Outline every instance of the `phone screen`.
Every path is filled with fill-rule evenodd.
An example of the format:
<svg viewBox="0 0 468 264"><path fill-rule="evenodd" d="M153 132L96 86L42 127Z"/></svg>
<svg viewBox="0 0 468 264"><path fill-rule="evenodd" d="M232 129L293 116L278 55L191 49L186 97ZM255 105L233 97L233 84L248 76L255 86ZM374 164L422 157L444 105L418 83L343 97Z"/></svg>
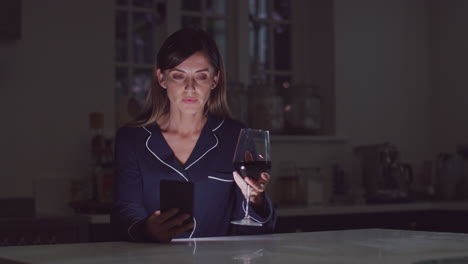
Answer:
<svg viewBox="0 0 468 264"><path fill-rule="evenodd" d="M171 180L160 180L160 204L162 212L174 208L178 208L180 211L180 213L186 213L193 216L193 211L194 203L193 205L194 196L194 187L192 182L179 181Z"/></svg>

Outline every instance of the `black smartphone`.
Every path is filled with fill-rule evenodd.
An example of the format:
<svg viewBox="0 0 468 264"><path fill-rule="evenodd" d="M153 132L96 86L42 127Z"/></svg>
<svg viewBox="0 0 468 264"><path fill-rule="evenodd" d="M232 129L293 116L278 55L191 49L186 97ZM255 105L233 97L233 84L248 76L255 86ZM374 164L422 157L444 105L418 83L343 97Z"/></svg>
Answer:
<svg viewBox="0 0 468 264"><path fill-rule="evenodd" d="M180 210L178 214L183 214L185 213L193 216L194 204L194 187L192 182L179 181L173 180L160 180L160 204L161 212L163 212L173 208L177 208ZM191 217L187 222L193 221Z"/></svg>

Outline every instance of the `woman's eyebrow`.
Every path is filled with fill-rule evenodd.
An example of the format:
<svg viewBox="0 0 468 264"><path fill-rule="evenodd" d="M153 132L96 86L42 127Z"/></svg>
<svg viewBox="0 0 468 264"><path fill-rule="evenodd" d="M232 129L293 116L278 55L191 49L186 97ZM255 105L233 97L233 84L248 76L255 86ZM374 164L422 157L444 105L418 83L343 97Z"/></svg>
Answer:
<svg viewBox="0 0 468 264"><path fill-rule="evenodd" d="M170 72L175 71L183 73L185 73L185 71L175 68L171 68L173 69L169 69Z"/></svg>
<svg viewBox="0 0 468 264"><path fill-rule="evenodd" d="M176 68L173 68L169 70L170 72L175 71L183 73L187 73L186 72L180 69ZM209 70L208 68L205 68L195 71L196 73L205 71L209 71Z"/></svg>
<svg viewBox="0 0 468 264"><path fill-rule="evenodd" d="M200 72L205 71L209 71L209 69L207 68L203 68L205 69L201 69L196 71L197 73Z"/></svg>

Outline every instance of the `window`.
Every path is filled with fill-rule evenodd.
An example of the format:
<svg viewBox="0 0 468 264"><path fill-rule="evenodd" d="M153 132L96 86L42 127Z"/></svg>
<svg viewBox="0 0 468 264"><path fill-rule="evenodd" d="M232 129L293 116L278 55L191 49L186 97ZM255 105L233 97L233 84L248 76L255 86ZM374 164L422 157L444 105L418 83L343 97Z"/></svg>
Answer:
<svg viewBox="0 0 468 264"><path fill-rule="evenodd" d="M226 72L229 104L234 117L253 127L261 127L283 133L284 114L289 98L288 91L293 78L291 55L291 35L292 29L291 0L245 0L241 1L233 0L174 0L168 7L168 18L179 17L178 22L175 18L168 26L174 30L180 27L200 27L209 32L217 43L226 66ZM276 97L271 100L260 100L273 93ZM253 94L252 91L259 91L265 93L259 97ZM266 105L275 102L272 108ZM253 102L248 98L254 98ZM253 117L251 113L257 113ZM265 87L269 88L264 91Z"/></svg>
<svg viewBox="0 0 468 264"><path fill-rule="evenodd" d="M153 67L156 52L164 33L163 20L165 12L164 1L152 0L115 0L115 7L116 14L115 19L115 60L116 64L115 73L117 117L117 125L120 126L129 121L137 115L144 100L151 83Z"/></svg>
<svg viewBox="0 0 468 264"><path fill-rule="evenodd" d="M182 27L196 27L204 29L213 37L217 44L223 59L227 59L226 44L227 39L226 34L228 33L227 26L226 10L227 2L226 0L181 0L181 16L182 14L181 23Z"/></svg>
<svg viewBox="0 0 468 264"><path fill-rule="evenodd" d="M274 132L283 133L285 130L285 116L287 111L291 108L290 89L293 78L291 55L291 34L292 30L291 7L291 0L248 0L249 38L249 51L251 78L251 98L258 98L254 101L249 103L250 111L250 122L252 126L262 128L268 128Z"/></svg>
<svg viewBox="0 0 468 264"><path fill-rule="evenodd" d="M267 128L276 133L333 134L334 130L333 6L331 1L255 0L115 0L116 20L116 58L117 121L119 126L128 121L139 111L151 82L155 54L166 37L182 27L200 27L209 32L217 43L225 63L229 102L234 117L252 127Z"/></svg>
<svg viewBox="0 0 468 264"><path fill-rule="evenodd" d="M251 59L250 64L253 77L273 83L278 89L288 87L292 77L291 62L291 4L289 0L249 0L249 54Z"/></svg>

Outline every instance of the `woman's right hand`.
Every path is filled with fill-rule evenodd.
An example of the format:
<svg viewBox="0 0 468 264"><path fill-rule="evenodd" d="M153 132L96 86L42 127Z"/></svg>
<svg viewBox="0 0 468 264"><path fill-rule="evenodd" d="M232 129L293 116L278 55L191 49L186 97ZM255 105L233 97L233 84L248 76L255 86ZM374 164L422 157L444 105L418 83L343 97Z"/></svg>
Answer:
<svg viewBox="0 0 468 264"><path fill-rule="evenodd" d="M171 209L164 212L157 210L152 215L148 217L144 225L144 232L152 239L159 242L169 242L175 237L182 233L187 231L194 227L194 223L192 222L184 224L183 223L192 216L188 214L183 214L177 215L179 211L178 209Z"/></svg>

